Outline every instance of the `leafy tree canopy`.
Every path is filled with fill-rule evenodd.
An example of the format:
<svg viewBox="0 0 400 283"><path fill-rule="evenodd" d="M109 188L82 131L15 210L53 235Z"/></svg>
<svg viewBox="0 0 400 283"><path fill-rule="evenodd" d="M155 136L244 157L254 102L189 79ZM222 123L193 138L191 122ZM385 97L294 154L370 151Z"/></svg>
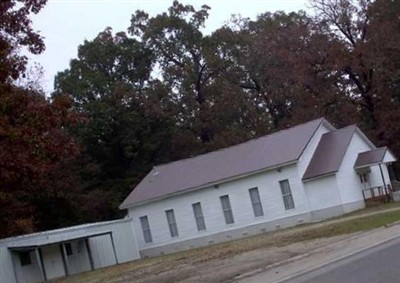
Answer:
<svg viewBox="0 0 400 283"><path fill-rule="evenodd" d="M29 17L30 14L36 14L43 8L47 1L48 0L2 0L0 4L0 59L0 83L12 80L16 80L25 70L27 61L27 57L20 54L20 48L27 48L30 53L39 54L44 51L45 46L42 38L38 33L33 30L31 21Z"/></svg>

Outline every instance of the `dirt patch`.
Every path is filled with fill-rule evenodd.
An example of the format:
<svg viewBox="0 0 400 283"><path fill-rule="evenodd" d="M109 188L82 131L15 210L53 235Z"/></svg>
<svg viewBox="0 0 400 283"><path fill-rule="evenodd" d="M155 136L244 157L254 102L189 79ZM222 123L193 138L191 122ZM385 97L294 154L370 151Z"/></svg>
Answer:
<svg viewBox="0 0 400 283"><path fill-rule="evenodd" d="M69 278L64 282L108 282L112 283L123 282L148 283L184 282L195 283L201 283L221 282L228 281L244 273L259 269L262 270L272 264L284 261L305 253L313 249L328 245L334 242L350 237L350 235L343 235L329 238L318 239L296 243L283 247L275 246L259 247L255 249L241 252L234 255L230 252L226 252L226 247L220 247L216 246L213 253L208 255L203 254L199 256L175 257L177 255L165 256L156 261L152 259L144 260L141 265L137 262L129 263L103 269ZM257 247L259 243L255 243Z"/></svg>
<svg viewBox="0 0 400 283"><path fill-rule="evenodd" d="M148 283L177 282L224 282L249 272L266 269L269 265L291 259L297 256L306 254L315 249L322 247L329 249L329 245L336 242L353 236L355 232L367 230L385 225L400 220L400 211L398 205L385 210L367 211L340 218L313 224L308 224L283 230L261 234L243 239L227 242L183 252L145 259L109 267L67 278L58 282L70 283L121 282L144 282Z"/></svg>

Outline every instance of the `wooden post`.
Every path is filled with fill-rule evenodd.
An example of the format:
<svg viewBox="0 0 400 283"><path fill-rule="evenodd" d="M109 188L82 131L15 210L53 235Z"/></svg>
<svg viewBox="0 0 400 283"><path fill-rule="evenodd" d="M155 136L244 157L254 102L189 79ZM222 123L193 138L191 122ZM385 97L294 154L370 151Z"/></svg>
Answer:
<svg viewBox="0 0 400 283"><path fill-rule="evenodd" d="M44 282L48 281L47 280L46 275L43 264L41 254L39 250L39 248L35 248L35 252L37 260L41 273L43 281Z"/></svg>
<svg viewBox="0 0 400 283"><path fill-rule="evenodd" d="M70 274L70 269L69 264L68 257L66 252L65 243L63 243L61 244L62 248L62 253L65 264L65 269L67 278Z"/></svg>
<svg viewBox="0 0 400 283"><path fill-rule="evenodd" d="M379 167L383 183L386 196L387 201L389 201L390 197L390 195L388 193L385 180L383 172L381 165L380 163L379 166Z"/></svg>
<svg viewBox="0 0 400 283"><path fill-rule="evenodd" d="M113 236L111 231L110 233L110 237L111 241L114 254L116 262L116 264L119 264L116 252L114 241Z"/></svg>
<svg viewBox="0 0 400 283"><path fill-rule="evenodd" d="M89 242L88 238L85 239L85 244L89 258L91 269L93 272L94 268L94 264L92 255Z"/></svg>
<svg viewBox="0 0 400 283"><path fill-rule="evenodd" d="M66 278L68 275L68 273L66 265L66 261L64 257L63 246L63 244L59 244L59 248L61 255L63 263L64 270Z"/></svg>

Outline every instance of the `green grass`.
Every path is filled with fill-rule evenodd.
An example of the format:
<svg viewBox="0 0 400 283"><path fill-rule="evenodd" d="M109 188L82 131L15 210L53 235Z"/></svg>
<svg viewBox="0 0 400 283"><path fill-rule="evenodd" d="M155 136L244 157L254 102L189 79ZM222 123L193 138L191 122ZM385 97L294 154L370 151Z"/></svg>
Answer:
<svg viewBox="0 0 400 283"><path fill-rule="evenodd" d="M379 214L366 216L354 219L344 220L343 221L329 224L329 222L319 227L315 227L310 226L303 231L296 232L292 235L290 235L296 239L291 240L286 238L286 243L294 241L295 242L315 239L319 238L328 237L359 232L368 230L384 226L395 222L400 220L400 210L396 211L381 213Z"/></svg>
<svg viewBox="0 0 400 283"><path fill-rule="evenodd" d="M398 202L394 202L386 203L378 202L374 204L371 203L370 206L364 209L355 211L345 215L345 216L341 217L344 218L354 216L362 215L370 213L378 212L390 209L400 209L400 203Z"/></svg>

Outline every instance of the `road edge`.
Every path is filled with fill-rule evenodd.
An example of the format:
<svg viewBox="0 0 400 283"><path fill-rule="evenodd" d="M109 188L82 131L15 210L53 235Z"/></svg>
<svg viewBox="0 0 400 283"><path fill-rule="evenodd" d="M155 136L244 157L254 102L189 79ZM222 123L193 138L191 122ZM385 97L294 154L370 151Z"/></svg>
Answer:
<svg viewBox="0 0 400 283"><path fill-rule="evenodd" d="M309 257L331 246L333 246L341 242L361 237L366 234L371 233L371 231L377 231L386 229L400 224L400 221L399 221L386 225L370 230L362 231L351 234L351 236L339 240L322 247L319 247L309 252L305 253L265 266L242 274L235 277L225 282L230 283L237 282L275 268L295 262L304 258ZM352 256L385 243L393 240L400 237L400 235L397 235L374 243L366 247L361 248L339 257L309 268L302 270L284 278L274 282L275 283L282 283L300 276L306 273L311 272L315 270L336 262Z"/></svg>
<svg viewBox="0 0 400 283"><path fill-rule="evenodd" d="M399 238L400 236L400 235L396 235L384 240L382 240L366 247L356 250L344 255L329 261L320 264L311 268L306 269L296 273L274 282L275 283L282 283L286 281L294 279L306 273L312 272L316 270L345 259L363 252L383 244L394 240ZM393 224L395 225L387 226L383 226L380 228L386 228L394 226L399 224ZM369 232L371 231L366 231L362 234ZM310 255L313 253L309 253ZM342 240L343 241L347 239ZM327 247L331 245L326 246Z"/></svg>

